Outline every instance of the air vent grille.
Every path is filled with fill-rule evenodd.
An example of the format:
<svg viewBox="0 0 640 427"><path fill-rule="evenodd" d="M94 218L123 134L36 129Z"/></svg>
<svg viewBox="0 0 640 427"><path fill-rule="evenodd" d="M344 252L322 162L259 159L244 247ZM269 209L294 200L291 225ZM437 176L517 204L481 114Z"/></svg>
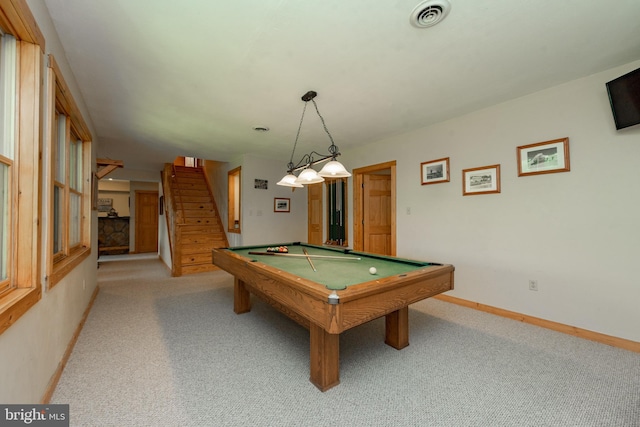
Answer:
<svg viewBox="0 0 640 427"><path fill-rule="evenodd" d="M449 12L451 6L447 0L429 0L419 4L419 5L415 7L410 16L410 22L414 27L421 28L425 28L433 26L437 24L443 20Z"/></svg>

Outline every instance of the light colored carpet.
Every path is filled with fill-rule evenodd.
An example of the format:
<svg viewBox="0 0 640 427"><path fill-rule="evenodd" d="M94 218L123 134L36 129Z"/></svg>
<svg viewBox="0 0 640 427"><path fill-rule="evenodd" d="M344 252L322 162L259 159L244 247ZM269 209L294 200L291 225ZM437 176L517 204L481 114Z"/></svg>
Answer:
<svg viewBox="0 0 640 427"><path fill-rule="evenodd" d="M309 382L309 338L306 330L255 298L251 313L236 315L233 311L233 278L223 271L173 278L159 260L105 262L98 269L100 292L50 403L69 403L72 426L490 426L576 426L613 427L640 426L640 354L622 350L435 300L427 300L410 306L410 346L400 351L385 345L383 318L341 334L341 384L323 393Z"/></svg>

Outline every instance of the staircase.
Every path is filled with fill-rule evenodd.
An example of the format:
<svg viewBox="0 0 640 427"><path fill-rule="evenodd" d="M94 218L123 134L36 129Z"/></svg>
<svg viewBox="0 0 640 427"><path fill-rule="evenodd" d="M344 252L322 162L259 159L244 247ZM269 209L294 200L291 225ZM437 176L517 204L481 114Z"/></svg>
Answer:
<svg viewBox="0 0 640 427"><path fill-rule="evenodd" d="M224 228L203 169L199 167L191 167L177 166L169 164L165 168L163 176L163 184L167 214L167 218L172 256L172 276L178 276L215 270L219 269L212 262L212 248L228 247L228 243Z"/></svg>

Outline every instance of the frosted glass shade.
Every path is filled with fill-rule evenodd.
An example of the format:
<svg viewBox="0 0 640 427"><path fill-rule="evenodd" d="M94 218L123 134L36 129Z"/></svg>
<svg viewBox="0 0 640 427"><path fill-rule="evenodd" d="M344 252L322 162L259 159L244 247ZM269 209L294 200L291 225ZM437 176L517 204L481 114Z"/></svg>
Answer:
<svg viewBox="0 0 640 427"><path fill-rule="evenodd" d="M337 161L333 160L325 164L323 168L318 172L318 175L325 177L339 178L346 177L350 177L351 175L341 163Z"/></svg>
<svg viewBox="0 0 640 427"><path fill-rule="evenodd" d="M301 184L313 184L323 182L324 178L319 175L315 170L309 167L303 170L297 178L296 183Z"/></svg>
<svg viewBox="0 0 640 427"><path fill-rule="evenodd" d="M290 187L295 187L299 188L304 186L303 185L296 182L297 178L294 174L288 174L282 178L277 184L277 185Z"/></svg>

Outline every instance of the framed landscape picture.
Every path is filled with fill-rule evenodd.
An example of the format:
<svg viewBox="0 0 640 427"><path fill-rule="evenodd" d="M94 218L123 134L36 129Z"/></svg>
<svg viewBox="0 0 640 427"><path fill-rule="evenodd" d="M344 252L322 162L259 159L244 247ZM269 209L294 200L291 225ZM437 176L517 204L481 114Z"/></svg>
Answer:
<svg viewBox="0 0 640 427"><path fill-rule="evenodd" d="M274 198L274 212L290 212L290 199L288 198Z"/></svg>
<svg viewBox="0 0 640 427"><path fill-rule="evenodd" d="M569 142L569 137L553 140L517 147L518 169L518 176L524 176L549 173L566 172L570 171Z"/></svg>
<svg viewBox="0 0 640 427"><path fill-rule="evenodd" d="M421 185L441 183L450 181L449 170L449 157L425 162L421 162Z"/></svg>
<svg viewBox="0 0 640 427"><path fill-rule="evenodd" d="M463 196L472 195L496 193L500 193L500 164L495 165L485 166L476 168L466 169L462 171L463 177Z"/></svg>

